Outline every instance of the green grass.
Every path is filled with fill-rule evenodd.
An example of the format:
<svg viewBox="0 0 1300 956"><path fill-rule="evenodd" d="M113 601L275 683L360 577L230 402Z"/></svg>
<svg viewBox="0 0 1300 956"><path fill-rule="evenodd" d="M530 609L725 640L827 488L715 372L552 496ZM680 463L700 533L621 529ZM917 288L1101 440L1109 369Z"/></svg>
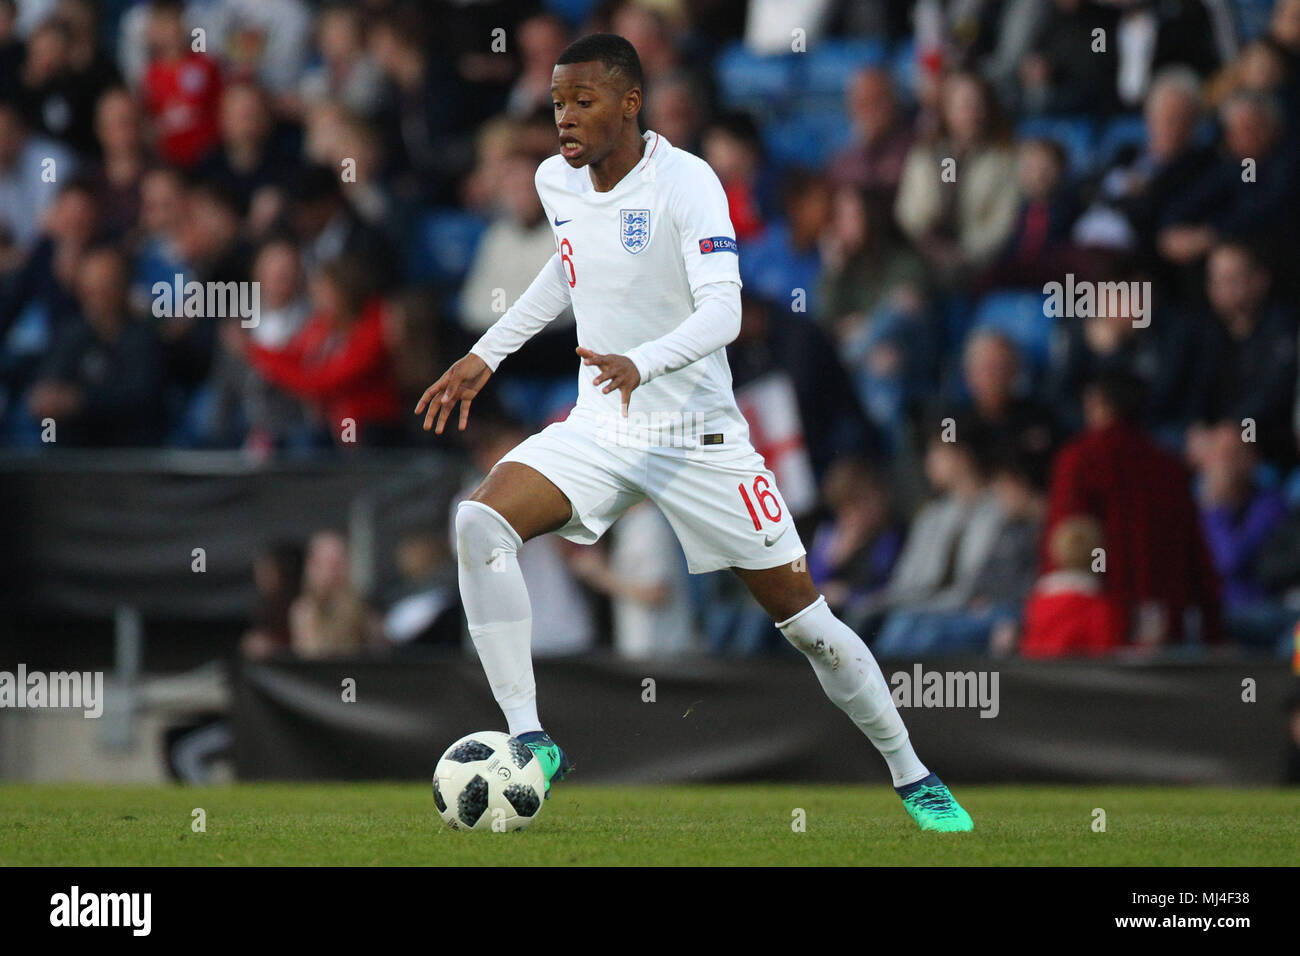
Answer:
<svg viewBox="0 0 1300 956"><path fill-rule="evenodd" d="M919 833L888 787L780 786L602 787L560 784L532 828L511 834L451 832L439 822L427 784L242 785L206 788L46 785L0 785L0 865L221 865L542 864L620 865L793 864L916 865L1294 865L1300 837L1300 795L1294 791L1113 787L955 787L955 792L975 818L976 831L968 834ZM191 832L192 811L206 810L206 833ZM1093 808L1106 810L1106 833L1092 831ZM792 832L793 809L806 811L807 832Z"/></svg>

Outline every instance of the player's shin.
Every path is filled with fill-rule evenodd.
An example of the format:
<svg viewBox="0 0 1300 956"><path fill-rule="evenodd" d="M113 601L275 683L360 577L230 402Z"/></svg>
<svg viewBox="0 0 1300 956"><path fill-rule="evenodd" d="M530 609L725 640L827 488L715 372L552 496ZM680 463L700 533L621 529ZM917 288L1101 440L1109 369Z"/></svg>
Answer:
<svg viewBox="0 0 1300 956"><path fill-rule="evenodd" d="M917 757L879 666L870 651L855 632L834 615L822 596L817 601L787 620L776 624L786 638L807 656L826 694L871 741L887 762L896 787L924 779L929 772Z"/></svg>
<svg viewBox="0 0 1300 956"><path fill-rule="evenodd" d="M478 501L464 501L458 507L455 521L460 591L471 635L495 699L504 713L511 736L542 728L537 713L536 694L531 657L531 606L516 554L523 541L499 513Z"/></svg>

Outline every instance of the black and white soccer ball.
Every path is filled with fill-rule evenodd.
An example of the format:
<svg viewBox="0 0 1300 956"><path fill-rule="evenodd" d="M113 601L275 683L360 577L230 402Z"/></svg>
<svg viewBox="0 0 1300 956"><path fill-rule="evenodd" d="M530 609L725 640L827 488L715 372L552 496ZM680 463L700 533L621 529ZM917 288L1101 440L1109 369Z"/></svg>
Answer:
<svg viewBox="0 0 1300 956"><path fill-rule="evenodd" d="M437 763L432 784L435 804L443 820L454 830L481 830L501 832L520 829L529 825L539 813L545 796L546 784L544 771L536 755L518 739L501 732L486 731L469 734L452 744Z"/></svg>

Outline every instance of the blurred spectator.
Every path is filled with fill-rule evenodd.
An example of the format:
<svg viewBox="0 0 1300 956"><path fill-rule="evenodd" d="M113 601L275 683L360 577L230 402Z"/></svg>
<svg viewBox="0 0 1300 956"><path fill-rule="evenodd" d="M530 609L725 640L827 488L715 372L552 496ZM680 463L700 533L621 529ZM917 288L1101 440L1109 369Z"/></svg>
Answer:
<svg viewBox="0 0 1300 956"><path fill-rule="evenodd" d="M986 81L969 74L953 74L943 82L939 128L933 138L912 148L904 167L895 210L900 226L913 241L941 281L952 286L988 265L1005 245L1015 222L1017 199L1013 154L1009 148L1008 125Z"/></svg>
<svg viewBox="0 0 1300 956"><path fill-rule="evenodd" d="M770 224L748 247L740 262L741 277L746 288L757 297L790 313L817 315L819 304L815 298L817 278L821 268L819 242L831 214L831 185L822 175L793 169L785 177L782 195L783 218Z"/></svg>
<svg viewBox="0 0 1300 956"><path fill-rule="evenodd" d="M848 377L835 354L833 344L821 329L742 293L741 331L727 350L738 404L749 422L751 441L776 475L787 503L797 516L816 502L815 477L822 475L833 459L843 455L866 456L877 451L880 441L862 411Z"/></svg>
<svg viewBox="0 0 1300 956"><path fill-rule="evenodd" d="M303 583L304 551L298 544L284 542L270 545L254 556L253 575L256 597L251 627L243 635L240 642L240 653L248 659L264 659L277 653L289 650L291 643L290 611L301 592Z"/></svg>
<svg viewBox="0 0 1300 956"><path fill-rule="evenodd" d="M552 75L556 61L571 39L568 24L555 13L541 12L523 21L518 28L517 42L521 60L520 72L511 89L506 111L512 116L524 120L532 119L540 115L551 121L553 114L551 86ZM673 143L677 142L667 131L661 130ZM659 128L650 123L650 128Z"/></svg>
<svg viewBox="0 0 1300 956"><path fill-rule="evenodd" d="M970 401L964 410L979 428L983 437L999 455L1012 454L1024 460L1028 472L1038 484L1045 483L1049 460L1055 444L1051 412L1036 396L1031 388L1021 354L1015 343L1001 332L986 328L973 331L967 341L963 357L963 379Z"/></svg>
<svg viewBox="0 0 1300 956"><path fill-rule="evenodd" d="M376 640L378 627L372 613L351 582L347 538L335 531L322 531L312 536L307 548L301 593L290 606L290 647L295 656L306 659L320 659L354 654Z"/></svg>
<svg viewBox="0 0 1300 956"><path fill-rule="evenodd" d="M300 82L310 49L311 27L311 12L303 0L210 0L187 4L189 25L206 29L210 52L221 55L235 81L255 81L276 96L291 92Z"/></svg>
<svg viewBox="0 0 1300 956"><path fill-rule="evenodd" d="M952 440L939 429L927 441L924 465L926 478L938 496L920 510L909 527L904 547L886 588L864 606L869 615L890 614L881 634L904 635L911 616L893 617L899 612L953 611L964 607L971 598L976 582L1004 527L1006 516L990 485L988 474L988 448L976 425L965 421L954 421Z"/></svg>
<svg viewBox="0 0 1300 956"><path fill-rule="evenodd" d="M391 644L403 647L428 646L458 647L461 639L461 612L455 565L445 540L431 533L417 532L404 535L398 543L395 558L401 581L400 592L383 617L383 634Z"/></svg>
<svg viewBox="0 0 1300 956"><path fill-rule="evenodd" d="M1069 272L1083 270L1083 261L1070 243L1071 229L1079 213L1077 196L1067 181L1067 155L1059 143L1046 138L1031 138L1020 141L1017 150L1016 180L1019 194L1018 209L1011 233L1004 248L981 284L990 287L1039 287Z"/></svg>
<svg viewBox="0 0 1300 956"><path fill-rule="evenodd" d="M1294 104L1300 91L1300 0L1275 0L1270 21L1268 37L1277 44L1283 53L1286 61L1286 76L1284 82L1288 101Z"/></svg>
<svg viewBox="0 0 1300 956"><path fill-rule="evenodd" d="M1271 37L1261 36L1245 46L1238 57L1222 69L1207 86L1207 101L1215 108L1240 89L1262 95L1276 95L1287 105L1288 125L1292 125L1294 114L1286 86L1288 62L1285 51Z"/></svg>
<svg viewBox="0 0 1300 956"><path fill-rule="evenodd" d="M431 382L436 380L449 363L447 358L449 330L444 322L438 297L429 290L413 289L404 292L391 301L385 316L386 337L391 344L395 381L402 408L413 407ZM438 444L440 437L423 431L419 417L413 415L400 417L411 443L417 440L422 444ZM448 433L448 444L454 440Z"/></svg>
<svg viewBox="0 0 1300 956"><path fill-rule="evenodd" d="M759 132L753 120L747 115L738 113L717 117L705 128L702 139L703 157L717 174L728 200L729 214L739 242L747 242L761 235L765 221L762 190L762 151Z"/></svg>
<svg viewBox="0 0 1300 956"><path fill-rule="evenodd" d="M94 149L92 114L97 91L73 76L70 59L71 37L69 29L61 19L51 18L41 23L27 38L24 60L18 74L17 96L29 127L64 143L83 155Z"/></svg>
<svg viewBox="0 0 1300 956"><path fill-rule="evenodd" d="M273 138L274 121L267 95L252 82L236 82L226 86L221 95L219 114L219 140L215 147L197 167L197 176L218 185L236 197L243 209L248 209L258 191L276 188L293 178L296 171L292 160L277 149Z"/></svg>
<svg viewBox="0 0 1300 956"><path fill-rule="evenodd" d="M618 5L611 17L609 31L627 39L636 50L641 63L647 90L652 90L662 81L684 70L695 72L695 67L682 59L676 49L674 33L667 17L649 3L633 1ZM696 89L707 90L708 78L704 72L694 76Z"/></svg>
<svg viewBox="0 0 1300 956"><path fill-rule="evenodd" d="M76 301L75 282L85 252L100 233L100 209L93 183L85 178L73 177L64 183L44 216L41 235L29 253L0 289L0 342L15 324L22 326L17 341L9 340L11 358L18 354L39 355L60 339L78 321L79 311Z"/></svg>
<svg viewBox="0 0 1300 956"><path fill-rule="evenodd" d="M467 115L468 99L454 72L452 57L428 55L433 46L428 24L416 8L409 5L395 8L369 24L368 52L384 73L387 81L384 105L379 113L386 144L385 150L402 180L397 190L406 195L420 195L437 204L451 201L454 179L468 169L472 156L471 115Z"/></svg>
<svg viewBox="0 0 1300 956"><path fill-rule="evenodd" d="M0 101L12 100L16 95L19 84L20 66L24 59L24 46L17 29L17 11L16 0L0 0Z"/></svg>
<svg viewBox="0 0 1300 956"><path fill-rule="evenodd" d="M1207 290L1214 320L1207 323L1200 370L1193 392L1195 417L1202 422L1229 421L1239 430L1251 428L1263 458L1287 465L1295 458L1292 413L1297 387L1296 314L1271 297L1271 272L1249 245L1229 241L1215 246L1208 259Z"/></svg>
<svg viewBox="0 0 1300 956"><path fill-rule="evenodd" d="M727 197L727 205L738 241L747 242L762 235L764 222L762 184L763 149L755 122L744 113L733 113L718 117L707 126L703 135L703 157L718 176Z"/></svg>
<svg viewBox="0 0 1300 956"><path fill-rule="evenodd" d="M537 163L529 157L518 155L502 163L494 192L497 201L492 222L479 242L469 271L461 288L459 307L460 324L476 337L496 322L510 305L524 292L555 253L555 239L551 225L547 220L533 181ZM561 326L572 326L571 309L555 321ZM566 370L572 371L572 349L567 349Z"/></svg>
<svg viewBox="0 0 1300 956"><path fill-rule="evenodd" d="M62 444L93 446L149 446L161 440L161 363L157 339L147 325L132 318L127 311L128 280L125 261L116 250L102 248L86 254L77 272L76 287L82 323L62 337L26 398L29 411L38 422L51 418L57 427L57 441Z"/></svg>
<svg viewBox="0 0 1300 956"><path fill-rule="evenodd" d="M240 444L239 435L246 435L245 446L264 453L304 439L310 417L302 401L269 381L227 349L216 353L217 365L213 373L215 419L209 427L222 443ZM260 248L254 261L252 276L259 289L258 312L248 334L251 343L273 351L285 349L307 321L311 310L296 246L285 237L269 241ZM220 321L243 322L234 316Z"/></svg>
<svg viewBox="0 0 1300 956"><path fill-rule="evenodd" d="M1190 477L1179 458L1157 445L1138 424L1144 400L1142 383L1122 372L1110 372L1089 383L1084 392L1085 433L1066 444L1056 456L1050 489L1046 540L1050 541L1057 525L1068 516L1087 514L1101 522L1105 546L1105 590L1120 604L1130 625L1129 642L1146 645L1179 643L1187 638L1184 623L1185 611L1199 608L1201 640L1215 644L1222 639L1219 581L1203 537L1189 485ZM1050 551L1044 555L1044 573L1060 569Z"/></svg>
<svg viewBox="0 0 1300 956"><path fill-rule="evenodd" d="M1021 108L1027 113L1110 113L1118 105L1117 70L1120 53L1115 42L1120 15L1113 7L1085 0L1051 0L1046 18L1033 49L1021 60L1018 76L1020 80L1019 99ZM1099 49L1096 34L1099 29L1103 39Z"/></svg>
<svg viewBox="0 0 1300 956"><path fill-rule="evenodd" d="M879 194L864 194L854 187L842 186L836 192L832 217L820 240L821 270L818 287L819 318L835 336L840 356L853 379L857 396L870 420L895 444L900 440L904 411L917 393L928 391L938 360L936 334L931 314L927 268L920 256L903 240L893 219L890 200Z"/></svg>
<svg viewBox="0 0 1300 956"><path fill-rule="evenodd" d="M207 55L192 49L184 22L181 4L172 0L150 0L148 25L148 66L142 79L140 93L145 110L152 123L156 150L166 162L189 168L198 163L219 138L219 109L222 82L219 65Z"/></svg>
<svg viewBox="0 0 1300 956"><path fill-rule="evenodd" d="M95 189L103 207L103 225L106 235L118 239L124 238L135 229L140 213L141 181L148 165L142 119L137 102L127 88L118 86L105 90L96 104L94 128L99 148L100 159L93 172Z"/></svg>
<svg viewBox="0 0 1300 956"><path fill-rule="evenodd" d="M175 253L184 266L182 278L201 283L246 283L249 279L251 250L241 235L241 206L237 195L218 184L204 182L187 189L183 202L183 214L175 228ZM164 346L167 380L177 400L185 404L187 439L193 439L196 425L189 417L203 414L193 403L203 401L207 377L211 371L219 321L224 316L207 313L207 296L201 310L188 309L173 295L172 309L161 320L158 327ZM166 276L165 281L174 286L173 276Z"/></svg>
<svg viewBox="0 0 1300 956"><path fill-rule="evenodd" d="M1035 581L1046 506L1046 492L1033 462L1012 448L999 451L991 470L993 490L1001 506L1005 519L1001 532L973 587L970 609L977 614L987 615L991 612L1002 618L1017 617Z"/></svg>
<svg viewBox="0 0 1300 956"><path fill-rule="evenodd" d="M1138 105L1146 95L1150 79L1163 67L1176 63L1187 64L1203 78L1207 77L1223 62L1235 55L1235 34L1230 12L1219 0L1165 0L1158 4L1129 0L1120 0L1121 13L1118 28L1110 40L1118 55L1118 88L1122 103L1130 107Z"/></svg>
<svg viewBox="0 0 1300 956"><path fill-rule="evenodd" d="M878 311L897 308L910 313L919 312L928 286L925 264L914 250L903 241L890 214L890 201L881 193L865 193L854 186L839 186L834 195L832 214L819 243L822 268L818 284L819 319L846 346L868 331Z"/></svg>
<svg viewBox="0 0 1300 956"><path fill-rule="evenodd" d="M223 343L231 350L244 356L266 381L312 404L318 424L335 444L345 446L390 444L395 438L401 411L395 386L390 346L387 342L383 301L373 296L364 264L353 258L325 264L311 280L310 291L313 313L295 336L280 348L270 348L249 340L237 322L223 325Z"/></svg>
<svg viewBox="0 0 1300 956"><path fill-rule="evenodd" d="M1090 515L1065 515L1055 525L1048 540L1048 552L1055 570L1045 574L1038 580L1025 607L1022 634L1019 641L1019 654L1031 658L1101 655L1124 646L1129 625L1123 606L1106 592L1100 575L1094 572L1103 543L1100 523Z"/></svg>
<svg viewBox="0 0 1300 956"><path fill-rule="evenodd" d="M1198 463L1201 518L1210 551L1222 582L1224 613L1231 631L1246 643L1272 648L1296 617L1267 600L1266 590L1253 569L1264 544L1281 524L1285 515L1285 503L1281 492L1260 487L1257 474L1258 457L1253 444L1242 440L1240 429L1231 423L1214 427L1202 442Z"/></svg>
<svg viewBox="0 0 1300 956"><path fill-rule="evenodd" d="M287 221L301 248L306 269L310 273L321 267L323 263L345 256L366 262L376 289L385 294L396 285L398 277L397 255L384 232L364 221L344 198L338 174L324 166L308 166L287 187L288 200Z"/></svg>
<svg viewBox="0 0 1300 956"><path fill-rule="evenodd" d="M556 130L552 120L524 123L506 116L497 116L480 125L475 136L475 155L473 165L460 185L461 205L469 212L490 214L497 204L497 190L504 176L504 167L521 155L534 157L539 160L554 151L556 142ZM536 170L535 165L528 178L532 181Z"/></svg>
<svg viewBox="0 0 1300 956"><path fill-rule="evenodd" d="M316 46L319 56L319 63L306 69L298 88L298 100L292 111L300 114L304 108L322 102L333 102L358 115L370 116L380 107L383 94L383 73L366 48L364 13L360 7L341 3L333 3L322 10L316 24Z"/></svg>
<svg viewBox="0 0 1300 956"><path fill-rule="evenodd" d="M852 77L846 91L846 111L854 140L836 155L830 164L829 173L834 182L877 192L892 204L901 178L905 161L915 138L914 126L905 115L889 71L878 66L859 71Z"/></svg>
<svg viewBox="0 0 1300 956"><path fill-rule="evenodd" d="M647 128L655 130L676 146L697 155L701 153L701 134L704 121L704 108L696 87L686 74L676 74L660 80L647 95L645 110Z"/></svg>
<svg viewBox="0 0 1300 956"><path fill-rule="evenodd" d="M534 187L535 160L521 155L500 164L493 221L480 241L459 298L459 326L473 340L494 323L530 285L555 254L555 237ZM573 368L576 339L572 309L567 308L519 350L516 359L520 370L500 389L499 397L517 418L538 424L574 402Z"/></svg>
<svg viewBox="0 0 1300 956"><path fill-rule="evenodd" d="M1257 237L1282 248L1289 246L1296 234L1293 212L1297 194L1297 154L1285 137L1284 120L1277 100L1241 90L1227 99L1220 111L1224 141L1224 156L1198 179L1185 186L1166 209L1160 222L1159 251L1170 262L1184 266L1202 259L1216 242L1225 238Z"/></svg>
<svg viewBox="0 0 1300 956"><path fill-rule="evenodd" d="M968 595L959 607L930 610L896 610L884 625L875 647L880 654L893 657L950 652L984 652L998 629L1014 629L1021 607L1033 584L1044 508L1044 497L1030 466L1011 454L1004 456L993 469L992 487L1004 518L996 537L973 577Z"/></svg>
<svg viewBox="0 0 1300 956"><path fill-rule="evenodd" d="M13 268L37 235L46 210L59 189L59 180L75 172L75 159L64 147L42 136L30 133L17 106L11 102L0 101L0 274Z"/></svg>
<svg viewBox="0 0 1300 956"><path fill-rule="evenodd" d="M683 553L666 518L651 502L645 501L627 510L611 531L607 556L599 545L577 549L569 559L569 566L582 582L611 601L613 622L612 634L614 650L619 656L630 659L665 658L692 653L697 645L689 593L690 585Z"/></svg>
<svg viewBox="0 0 1300 956"><path fill-rule="evenodd" d="M98 101L105 91L122 83L122 77L115 63L102 49L100 43L103 27L101 20L102 5L95 0L58 0L53 18L64 27L68 36L67 68L68 111L72 118L71 141L83 151L94 153L98 145L91 135L94 128L92 122Z"/></svg>
<svg viewBox="0 0 1300 956"><path fill-rule="evenodd" d="M142 176L140 183L140 213L134 238L136 251L132 277L132 305L139 310L148 309L153 297L153 289L156 282L172 283L176 274L183 273L186 267L181 254L180 233L186 210L186 195L183 175L174 168L162 166L151 169Z"/></svg>
<svg viewBox="0 0 1300 956"><path fill-rule="evenodd" d="M808 571L813 581L838 615L853 614L855 609L887 584L902 546L902 531L894 516L890 489L885 477L863 459L843 456L830 465L822 485L822 499L830 517L818 525L808 548Z"/></svg>
<svg viewBox="0 0 1300 956"><path fill-rule="evenodd" d="M1058 319L1045 391L1058 429L1073 434L1083 427L1082 395L1088 382L1109 371L1122 371L1142 381L1145 392L1142 422L1177 445L1194 411L1198 363L1202 360L1205 320L1200 315L1173 308L1162 301L1161 285L1146 285L1145 319L1138 318L1132 296L1098 296L1096 306L1088 316ZM1131 265L1107 274L1124 283L1151 283L1150 274Z"/></svg>
<svg viewBox="0 0 1300 956"><path fill-rule="evenodd" d="M1175 66L1164 69L1154 80L1144 108L1145 139L1141 147L1122 148L1099 183L1094 204L1076 225L1075 242L1088 245L1102 245L1124 251L1135 251L1152 261L1156 254L1155 233L1171 204L1175 204L1190 182L1200 179L1216 160L1212 149L1196 142L1202 106L1201 82L1190 68Z"/></svg>

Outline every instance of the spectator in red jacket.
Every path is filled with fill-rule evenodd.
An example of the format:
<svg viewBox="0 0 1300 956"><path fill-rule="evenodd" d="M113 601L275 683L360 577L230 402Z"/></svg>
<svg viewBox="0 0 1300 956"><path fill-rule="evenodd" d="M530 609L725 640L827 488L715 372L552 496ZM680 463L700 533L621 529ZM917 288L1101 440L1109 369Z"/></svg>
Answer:
<svg viewBox="0 0 1300 956"><path fill-rule="evenodd" d="M1097 550L1103 543L1100 525L1095 518L1085 515L1070 515L1062 518L1051 533L1047 546L1056 569L1040 578L1025 606L1020 653L1033 658L1100 655L1124 645L1128 627L1122 605L1104 592L1103 576L1094 572Z"/></svg>
<svg viewBox="0 0 1300 956"><path fill-rule="evenodd" d="M384 445L396 439L401 403L395 383L392 356L385 328L385 307L382 300L372 296L364 265L355 259L340 259L323 266L310 285L314 313L300 330L282 349L272 349L249 341L238 321L230 321L223 329L223 341L251 364L267 381L309 402L337 445Z"/></svg>
<svg viewBox="0 0 1300 956"><path fill-rule="evenodd" d="M1177 643L1184 639L1184 612L1192 606L1200 609L1202 637L1208 642L1221 641L1220 586L1203 535L1187 469L1177 457L1157 445L1136 422L1144 403L1142 383L1125 372L1110 372L1095 379L1084 391L1085 433L1063 447L1055 462L1050 489L1045 541L1066 516L1091 515L1101 523L1105 549L1105 593L1119 601L1130 621L1130 641L1143 644ZM1043 554L1044 572L1058 569L1052 554Z"/></svg>
<svg viewBox="0 0 1300 956"><path fill-rule="evenodd" d="M173 0L153 0L148 23L149 64L142 81L140 92L145 109L153 124L156 151L166 162L188 168L196 164L216 143L219 137L219 112L222 84L219 66L212 58L191 48L184 22L182 4Z"/></svg>

